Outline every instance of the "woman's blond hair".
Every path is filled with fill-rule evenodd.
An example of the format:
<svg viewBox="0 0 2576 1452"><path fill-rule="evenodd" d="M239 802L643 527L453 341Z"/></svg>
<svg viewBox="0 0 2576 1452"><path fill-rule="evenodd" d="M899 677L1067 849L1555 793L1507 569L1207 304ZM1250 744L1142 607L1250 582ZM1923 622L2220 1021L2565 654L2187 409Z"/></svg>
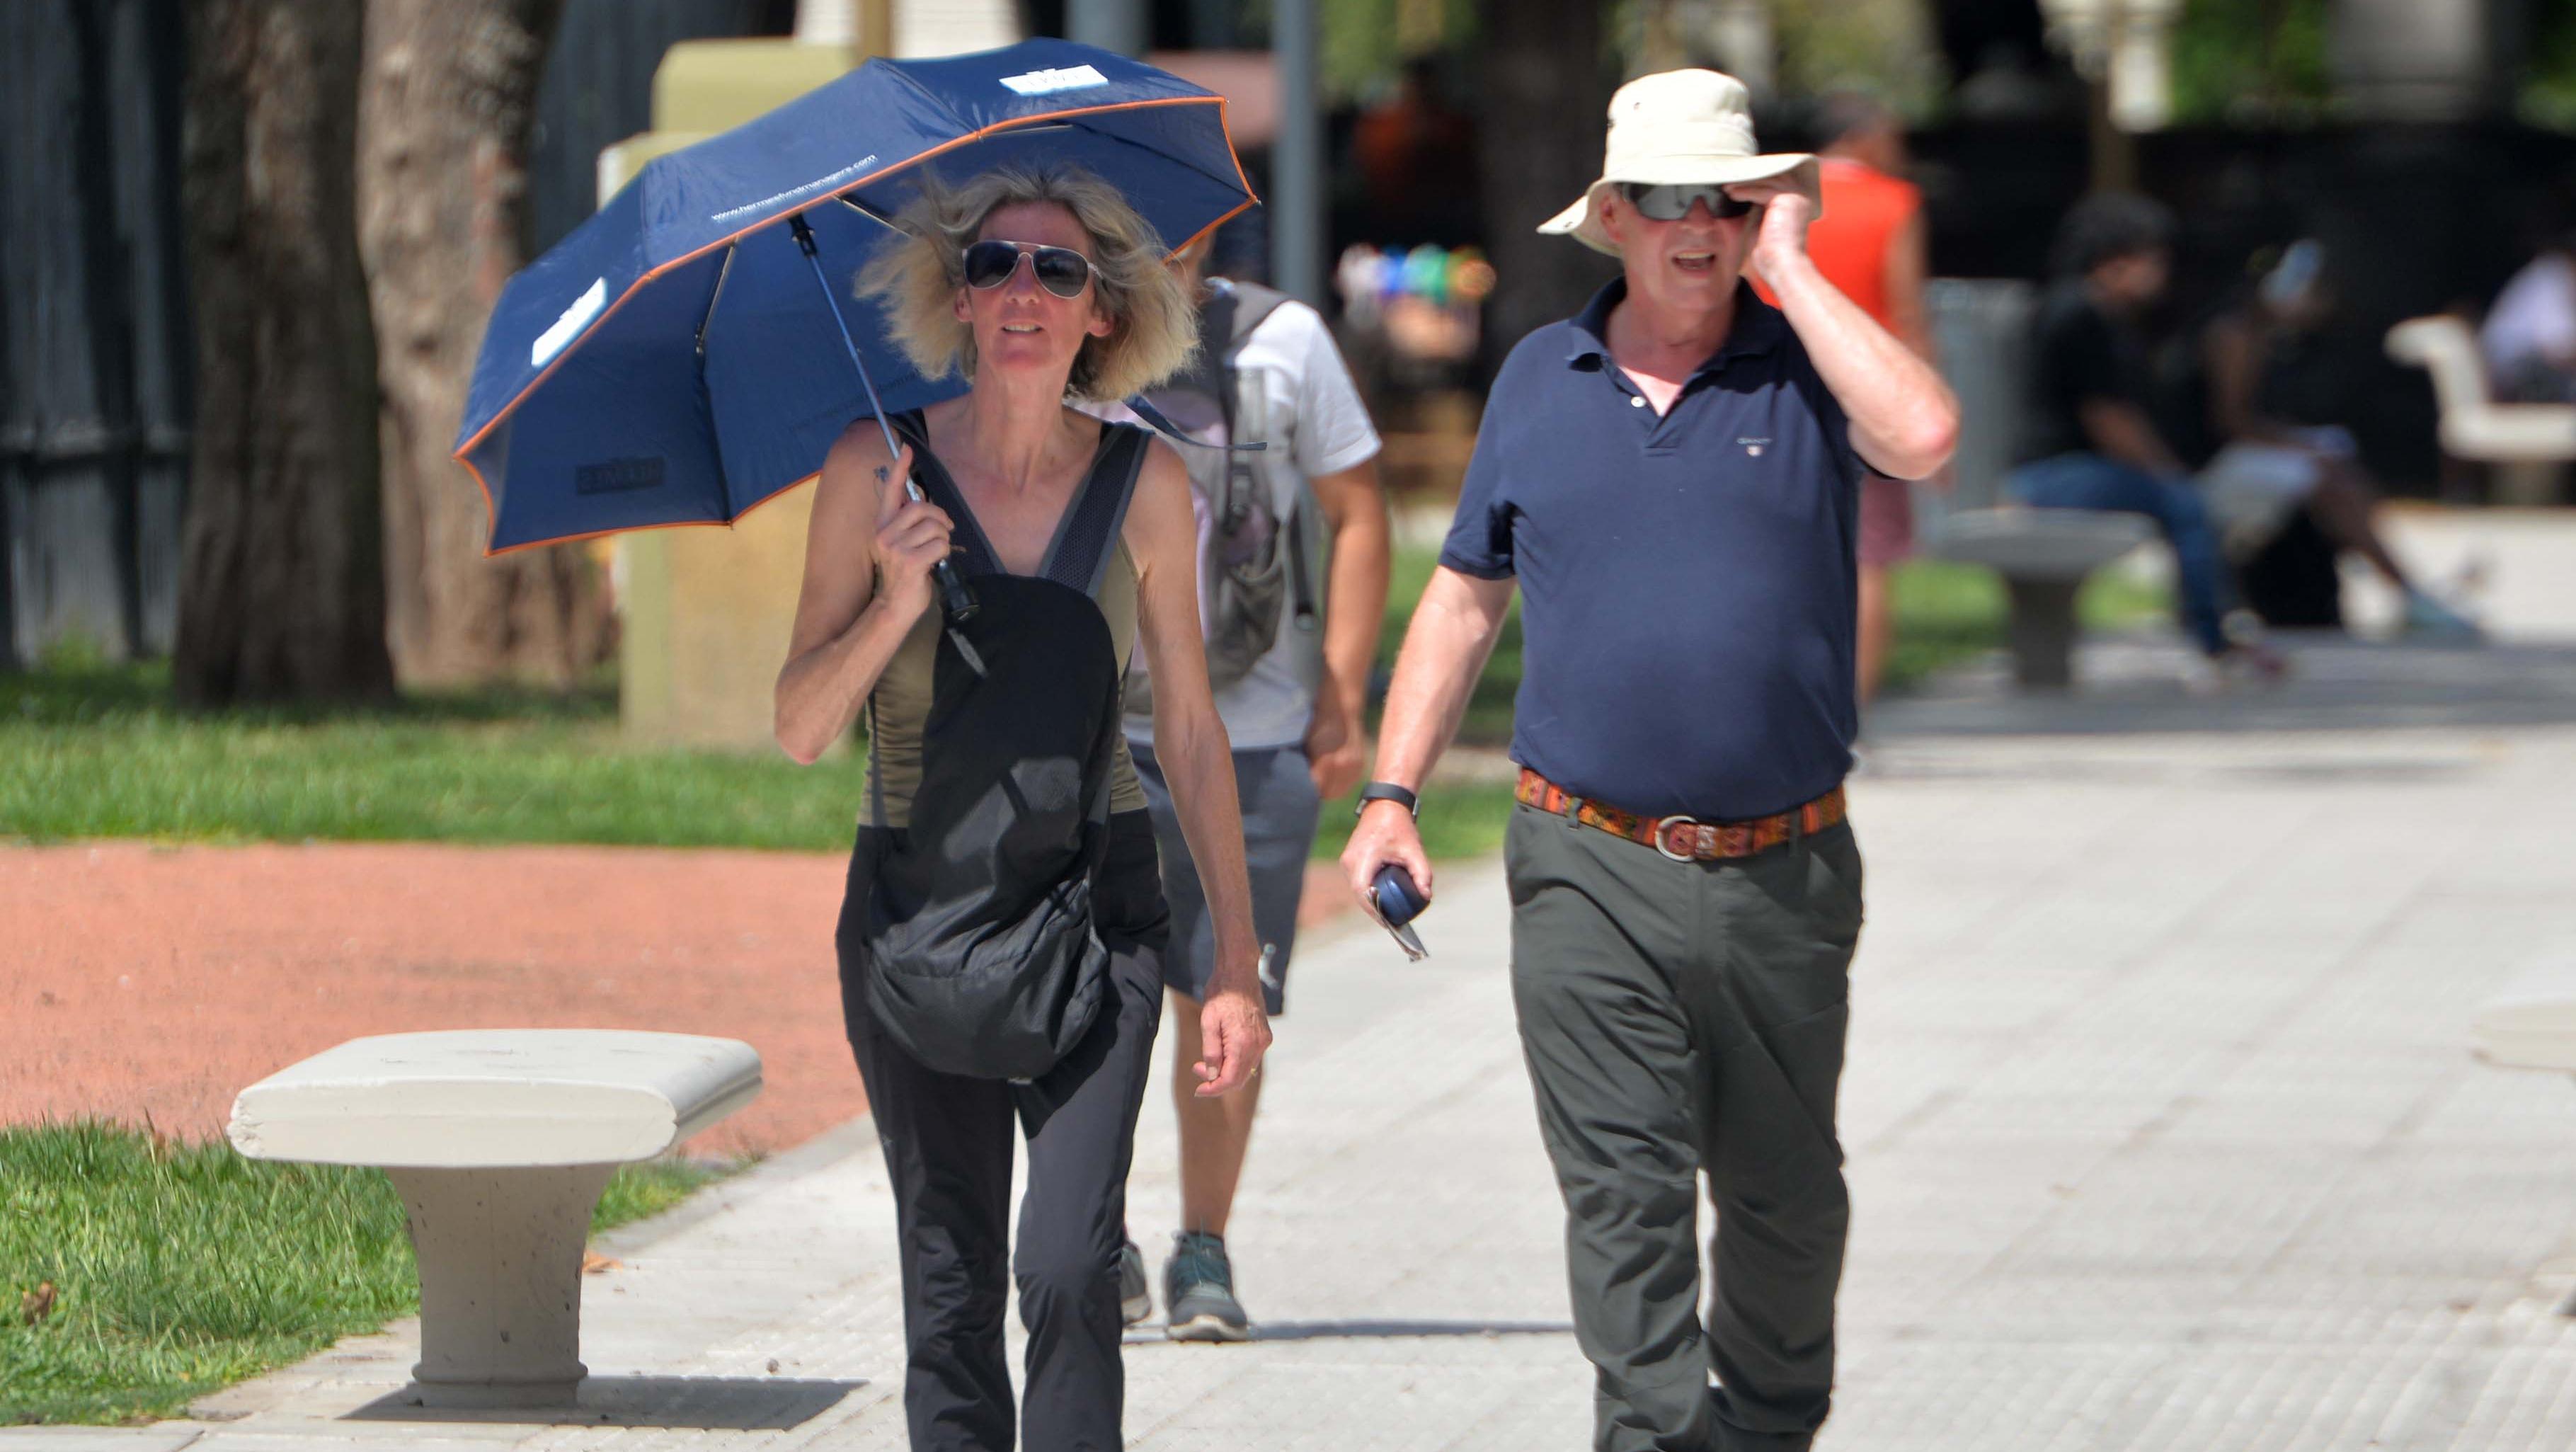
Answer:
<svg viewBox="0 0 2576 1452"><path fill-rule="evenodd" d="M971 377L977 362L972 329L953 315L952 300L963 279L963 254L991 213L1010 204L1051 203L1066 207L1089 236L1096 305L1113 325L1107 336L1086 338L1072 365L1067 391L1070 398L1094 401L1120 400L1164 380L1186 363L1197 343L1193 304L1163 264L1164 247L1151 227L1114 188L1081 168L1000 166L952 188L925 171L919 195L898 220L906 236L862 271L856 293L880 303L893 339L924 377L941 378L955 372Z"/></svg>

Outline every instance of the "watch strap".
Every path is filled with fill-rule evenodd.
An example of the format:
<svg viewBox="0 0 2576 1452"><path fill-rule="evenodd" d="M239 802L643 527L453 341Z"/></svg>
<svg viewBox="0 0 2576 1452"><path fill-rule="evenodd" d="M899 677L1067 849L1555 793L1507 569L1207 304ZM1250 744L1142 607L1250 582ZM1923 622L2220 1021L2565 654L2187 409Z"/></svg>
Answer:
<svg viewBox="0 0 2576 1452"><path fill-rule="evenodd" d="M1393 801L1403 805L1409 815L1418 816L1418 795L1411 790L1391 782L1371 781L1361 789L1355 808L1355 815L1365 810L1366 806L1375 801Z"/></svg>

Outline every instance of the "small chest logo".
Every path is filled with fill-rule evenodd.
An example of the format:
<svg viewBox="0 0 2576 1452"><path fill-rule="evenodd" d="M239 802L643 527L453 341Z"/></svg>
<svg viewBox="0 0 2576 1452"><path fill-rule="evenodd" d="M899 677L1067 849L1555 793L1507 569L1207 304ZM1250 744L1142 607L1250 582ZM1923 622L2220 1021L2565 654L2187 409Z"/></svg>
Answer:
<svg viewBox="0 0 2576 1452"><path fill-rule="evenodd" d="M1740 437L1735 440L1750 457L1761 457L1772 442L1769 437Z"/></svg>

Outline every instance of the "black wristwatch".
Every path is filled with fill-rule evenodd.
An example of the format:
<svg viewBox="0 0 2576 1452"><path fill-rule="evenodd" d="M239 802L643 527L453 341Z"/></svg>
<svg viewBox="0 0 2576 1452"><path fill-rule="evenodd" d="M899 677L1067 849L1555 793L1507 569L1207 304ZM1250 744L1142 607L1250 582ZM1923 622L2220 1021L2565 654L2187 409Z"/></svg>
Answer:
<svg viewBox="0 0 2576 1452"><path fill-rule="evenodd" d="M1355 816L1360 815L1370 803L1383 800L1396 802L1404 806L1410 815L1418 817L1418 798L1415 792L1390 782L1371 781L1361 789L1354 811Z"/></svg>

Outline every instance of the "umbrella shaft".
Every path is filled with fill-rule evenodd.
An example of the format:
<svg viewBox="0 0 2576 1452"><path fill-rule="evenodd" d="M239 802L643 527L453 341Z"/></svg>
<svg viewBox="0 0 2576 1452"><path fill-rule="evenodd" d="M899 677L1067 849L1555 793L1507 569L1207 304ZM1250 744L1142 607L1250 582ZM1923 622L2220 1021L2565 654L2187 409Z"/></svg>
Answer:
<svg viewBox="0 0 2576 1452"><path fill-rule="evenodd" d="M901 450L867 368L840 307L840 300L820 265L818 250L810 226L801 212L790 218L791 230L815 276L868 399L873 416L878 424L890 459L900 456ZM933 566L933 574L952 627L974 616L977 607L973 594L948 561L942 560ZM905 484L908 497L918 502L926 499L922 490L907 470ZM960 634L957 641L962 651L981 675L982 668Z"/></svg>

